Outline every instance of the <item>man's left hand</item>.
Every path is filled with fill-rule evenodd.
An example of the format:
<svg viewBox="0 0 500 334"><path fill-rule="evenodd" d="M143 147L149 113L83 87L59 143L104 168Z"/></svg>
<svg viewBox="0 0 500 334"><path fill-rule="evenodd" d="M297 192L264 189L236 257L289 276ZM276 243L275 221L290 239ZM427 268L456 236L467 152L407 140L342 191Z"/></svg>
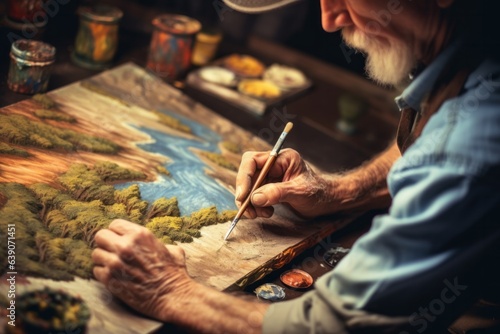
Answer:
<svg viewBox="0 0 500 334"><path fill-rule="evenodd" d="M144 227L124 220L114 220L107 229L100 230L95 237L96 248L91 255L95 265L93 271L95 278L101 282L115 295L131 307L144 314L163 321L169 321L168 317L170 313L169 308L175 306L175 301L189 293L195 282L187 275L184 252L180 247L171 245L165 246L148 230Z"/></svg>

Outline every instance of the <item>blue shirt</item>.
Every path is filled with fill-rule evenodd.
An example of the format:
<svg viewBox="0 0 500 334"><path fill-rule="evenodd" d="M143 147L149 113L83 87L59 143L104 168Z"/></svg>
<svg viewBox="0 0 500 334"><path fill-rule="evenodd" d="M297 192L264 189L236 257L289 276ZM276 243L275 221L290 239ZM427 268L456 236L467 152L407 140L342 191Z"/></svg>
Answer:
<svg viewBox="0 0 500 334"><path fill-rule="evenodd" d="M462 91L457 97L445 101L437 112L429 119L420 136L393 165L387 180L393 202L388 214L376 217L369 232L357 241L350 252L332 272L326 274L317 281L315 291L300 299L272 305L264 320L264 332L270 332L297 332L332 332L334 326L342 334L342 328L349 328L366 320L368 315L398 316L418 330L424 330L427 324L442 313L449 303L458 299L468 287L464 282L472 267L491 252L491 247L500 243L500 116L500 62L485 58L467 78ZM417 110L435 83L439 73L453 57L461 55L462 43L456 42L448 47L421 73L413 81L396 101L399 107L410 107ZM290 323L288 329L278 327L277 315L282 315Z"/></svg>
<svg viewBox="0 0 500 334"><path fill-rule="evenodd" d="M421 135L415 142L392 167L387 180L393 200L389 213L375 218L371 230L354 245L351 252L332 273L323 277L320 284L325 284L345 301L356 308L404 314L419 308L411 302L421 300L427 286L420 283L440 285L446 287L445 280L452 281L472 259L467 255L477 255L500 239L488 240L489 235L482 235L481 230L494 223L500 228L500 192L498 176L500 172L500 63L487 59L467 78L463 91L460 95L445 102L426 124ZM437 79L439 73L461 49L462 43L456 42L449 47L413 81L396 101L399 107L410 107L417 110ZM453 269L453 264L462 267Z"/></svg>

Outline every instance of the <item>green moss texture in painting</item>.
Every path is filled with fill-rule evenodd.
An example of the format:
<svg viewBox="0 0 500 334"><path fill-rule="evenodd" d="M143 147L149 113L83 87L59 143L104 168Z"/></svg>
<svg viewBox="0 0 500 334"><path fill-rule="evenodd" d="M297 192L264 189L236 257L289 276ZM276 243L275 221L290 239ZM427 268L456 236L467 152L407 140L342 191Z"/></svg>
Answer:
<svg viewBox="0 0 500 334"><path fill-rule="evenodd" d="M115 189L111 183L120 180L132 180L145 178L144 174L124 168L113 163L104 161L90 167L84 164L74 164L51 185L42 183L33 184L28 187L17 183L0 183L0 228L6 231L8 224L14 224L16 231L16 267L20 273L59 280L70 280L75 276L90 278L92 274L91 252L94 246L94 236L100 229L108 227L113 219L125 219L147 227L164 243L189 242L200 235L200 227L225 222L233 218L237 211L224 211L219 213L215 207L204 208L187 216L181 216L176 198L160 198L152 203L142 200L139 187L135 184L120 190ZM7 254L7 242L0 242L0 248L3 254ZM5 270L8 258L2 257L0 261L1 268Z"/></svg>
<svg viewBox="0 0 500 334"><path fill-rule="evenodd" d="M69 115L60 112L47 109L39 109L34 112L35 116L36 116L41 119L46 119L58 121L62 122L75 123L76 119L73 117Z"/></svg>
<svg viewBox="0 0 500 334"><path fill-rule="evenodd" d="M17 148L5 143L1 142L0 143L0 154L6 154L18 156L23 157L29 157L30 155L28 152L22 149Z"/></svg>
<svg viewBox="0 0 500 334"><path fill-rule="evenodd" d="M119 181L138 180L145 179L146 175L143 173L124 168L114 163L107 161L103 161L95 164L94 166L94 170L99 176L102 180L106 182L111 181Z"/></svg>
<svg viewBox="0 0 500 334"><path fill-rule="evenodd" d="M163 113L159 111L154 110L152 111L158 118L160 123L176 130L186 133L191 134L192 132L191 128L188 126L184 124L177 119L173 117Z"/></svg>
<svg viewBox="0 0 500 334"><path fill-rule="evenodd" d="M36 94L31 98L40 104L44 109L52 109L57 107L57 105L55 101L47 95L45 94Z"/></svg>
<svg viewBox="0 0 500 334"><path fill-rule="evenodd" d="M203 151L199 153L208 159L221 167L228 169L232 171L237 171L237 167L226 159L225 157L220 154L206 151Z"/></svg>
<svg viewBox="0 0 500 334"><path fill-rule="evenodd" d="M0 114L0 140L9 143L23 146L54 150L71 151L81 150L99 153L112 154L117 153L120 147L116 144L106 139L98 137L75 132L71 130L57 127L31 120L21 115L8 115Z"/></svg>
<svg viewBox="0 0 500 334"><path fill-rule="evenodd" d="M166 176L171 176L171 173L164 167L160 165L156 166L156 168L157 172Z"/></svg>
<svg viewBox="0 0 500 334"><path fill-rule="evenodd" d="M231 152L236 154L240 154L242 153L242 149L240 145L236 143L229 141L223 141L221 144L224 148Z"/></svg>

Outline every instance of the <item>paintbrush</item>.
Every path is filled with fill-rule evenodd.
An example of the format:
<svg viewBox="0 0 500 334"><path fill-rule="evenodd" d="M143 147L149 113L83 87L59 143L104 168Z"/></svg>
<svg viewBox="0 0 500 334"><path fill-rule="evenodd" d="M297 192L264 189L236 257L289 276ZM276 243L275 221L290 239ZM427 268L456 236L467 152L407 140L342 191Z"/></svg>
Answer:
<svg viewBox="0 0 500 334"><path fill-rule="evenodd" d="M256 189L260 187L267 175L270 169L274 163L277 157L287 135L291 130L293 126L293 122L288 122L285 127L283 131L277 141L268 158L257 179L244 202L243 203L237 213L224 237L224 242L228 238L238 222L250 203L252 194Z"/></svg>

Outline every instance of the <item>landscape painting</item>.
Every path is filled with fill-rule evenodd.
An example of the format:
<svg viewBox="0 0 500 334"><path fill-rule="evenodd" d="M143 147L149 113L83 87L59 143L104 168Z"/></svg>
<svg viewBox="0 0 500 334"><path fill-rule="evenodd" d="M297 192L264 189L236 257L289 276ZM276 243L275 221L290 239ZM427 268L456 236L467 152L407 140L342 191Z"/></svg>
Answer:
<svg viewBox="0 0 500 334"><path fill-rule="evenodd" d="M296 221L284 209L269 219L242 220L227 243L223 243L223 236L236 212L234 201L234 183L241 155L245 150L269 150L268 144L201 105L134 64L126 64L91 78L4 108L0 109L0 235L4 235L10 223L15 225L16 249L16 270L18 277L18 292L46 286L60 288L82 296L92 309L89 333L144 333L154 330L160 324L134 314L114 299L92 276L91 252L95 233L117 218L125 219L145 226L166 244L178 244L186 250L189 273L198 281L222 291L233 284L243 287L288 262L299 252L346 223L342 221L332 224L306 224ZM7 272L7 244L1 242L2 275ZM3 297L6 286L0 285Z"/></svg>

